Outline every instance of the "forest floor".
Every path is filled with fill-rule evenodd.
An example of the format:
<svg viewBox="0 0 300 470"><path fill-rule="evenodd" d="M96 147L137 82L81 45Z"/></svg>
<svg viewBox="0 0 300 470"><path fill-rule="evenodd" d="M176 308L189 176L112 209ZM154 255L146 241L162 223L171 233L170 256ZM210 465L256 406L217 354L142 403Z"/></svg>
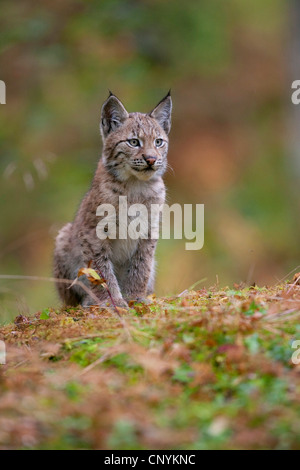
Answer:
<svg viewBox="0 0 300 470"><path fill-rule="evenodd" d="M166 298L154 298L151 305L137 305L119 316L112 310L72 308L59 310L46 309L32 317L18 316L15 321L0 328L0 340L5 342L7 354L5 365L0 365L0 449L256 449L300 449L300 364L300 285L296 281L273 287L255 287L214 288L183 292L180 297Z"/></svg>

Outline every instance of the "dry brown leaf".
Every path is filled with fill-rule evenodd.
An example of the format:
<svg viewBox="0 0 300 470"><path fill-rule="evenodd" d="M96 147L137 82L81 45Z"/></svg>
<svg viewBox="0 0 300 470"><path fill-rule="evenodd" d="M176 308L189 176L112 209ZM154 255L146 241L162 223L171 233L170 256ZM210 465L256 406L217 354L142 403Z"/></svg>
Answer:
<svg viewBox="0 0 300 470"><path fill-rule="evenodd" d="M300 285L300 272L299 272L295 274L293 278L293 283L299 285Z"/></svg>

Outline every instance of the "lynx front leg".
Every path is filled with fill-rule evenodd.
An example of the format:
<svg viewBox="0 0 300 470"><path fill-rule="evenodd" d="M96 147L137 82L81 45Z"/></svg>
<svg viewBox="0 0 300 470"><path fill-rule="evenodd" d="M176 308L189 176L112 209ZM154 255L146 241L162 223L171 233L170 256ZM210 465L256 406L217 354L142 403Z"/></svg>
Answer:
<svg viewBox="0 0 300 470"><path fill-rule="evenodd" d="M115 275L110 255L111 249L108 240L103 240L101 244L93 244L93 241L89 241L87 237L81 236L81 246L85 261L87 266L92 259L92 264L95 269L99 271L106 281L109 291L103 286L92 286L92 290L99 300L100 304L104 306L112 304L111 297L112 297L114 304L119 307L128 308L127 302L123 299L118 282ZM84 307L94 305L95 303L91 296L86 296L82 303Z"/></svg>
<svg viewBox="0 0 300 470"><path fill-rule="evenodd" d="M123 299L118 282L115 275L112 262L107 255L96 254L95 260L94 261L94 265L104 278L108 287L109 291L105 288L105 291L102 290L101 294L102 300L103 298L111 304L111 296L116 306L124 308L128 308L127 302Z"/></svg>
<svg viewBox="0 0 300 470"><path fill-rule="evenodd" d="M147 302L146 297L149 290L149 284L152 283L151 278L155 276L153 271L154 267L154 255L157 241L149 239L140 239L135 253L131 259L124 279L122 289L124 297L127 301L132 300Z"/></svg>

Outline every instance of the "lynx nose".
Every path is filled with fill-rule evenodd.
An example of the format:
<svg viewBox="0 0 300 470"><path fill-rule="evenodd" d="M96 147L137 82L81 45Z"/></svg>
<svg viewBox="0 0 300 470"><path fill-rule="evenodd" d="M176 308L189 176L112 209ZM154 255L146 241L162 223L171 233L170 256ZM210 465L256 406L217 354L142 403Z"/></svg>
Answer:
<svg viewBox="0 0 300 470"><path fill-rule="evenodd" d="M153 156L149 156L143 155L144 160L146 161L149 166L150 166L154 165L155 161L156 163L157 157Z"/></svg>

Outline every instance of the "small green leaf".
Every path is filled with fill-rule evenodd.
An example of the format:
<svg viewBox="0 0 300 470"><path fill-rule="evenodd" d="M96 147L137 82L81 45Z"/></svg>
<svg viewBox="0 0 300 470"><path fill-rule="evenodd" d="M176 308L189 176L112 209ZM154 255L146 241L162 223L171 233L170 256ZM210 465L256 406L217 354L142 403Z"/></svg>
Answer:
<svg viewBox="0 0 300 470"><path fill-rule="evenodd" d="M45 311L44 309L40 315L40 319L42 320L46 320L50 318L50 311L49 309L45 309Z"/></svg>

